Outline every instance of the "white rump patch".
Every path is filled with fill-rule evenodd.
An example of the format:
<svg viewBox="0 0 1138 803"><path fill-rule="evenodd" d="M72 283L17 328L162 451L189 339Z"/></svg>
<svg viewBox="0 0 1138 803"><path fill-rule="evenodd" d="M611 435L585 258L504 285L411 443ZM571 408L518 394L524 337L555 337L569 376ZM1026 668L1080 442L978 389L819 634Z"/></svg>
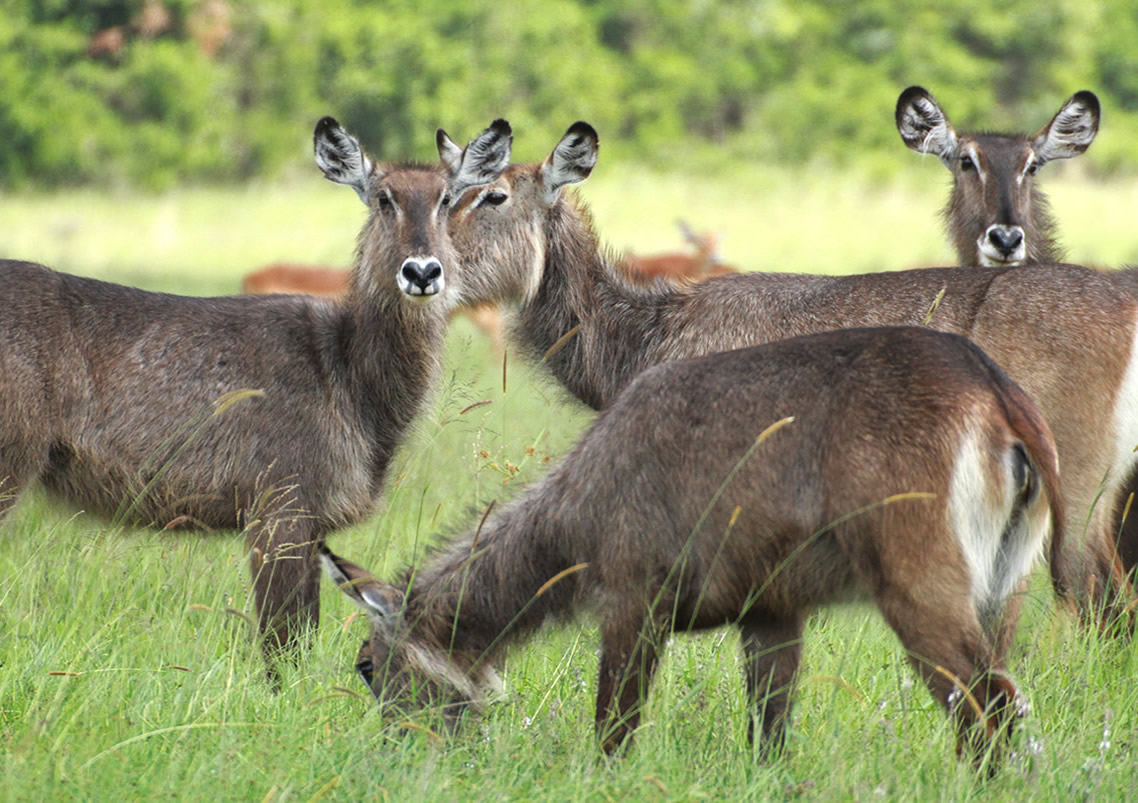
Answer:
<svg viewBox="0 0 1138 803"><path fill-rule="evenodd" d="M1050 521L1050 509L1040 501L1047 497L1041 493L1035 503L1013 522L1011 515L1018 488L1014 487L1014 462L1020 459L1010 447L1002 457L1001 477L991 476L991 457L986 448L986 440L972 430L963 437L954 465L949 497L949 517L970 573L972 602L982 618L1001 609L1004 602L1040 556Z"/></svg>
<svg viewBox="0 0 1138 803"><path fill-rule="evenodd" d="M1120 386L1114 411L1114 421L1116 436L1115 456L1111 479L1115 485L1124 482L1138 459L1135 449L1138 445L1138 320L1131 320L1134 330L1132 334L1128 364ZM1134 509L1130 515L1138 515ZM1111 500L1103 500L1111 504Z"/></svg>

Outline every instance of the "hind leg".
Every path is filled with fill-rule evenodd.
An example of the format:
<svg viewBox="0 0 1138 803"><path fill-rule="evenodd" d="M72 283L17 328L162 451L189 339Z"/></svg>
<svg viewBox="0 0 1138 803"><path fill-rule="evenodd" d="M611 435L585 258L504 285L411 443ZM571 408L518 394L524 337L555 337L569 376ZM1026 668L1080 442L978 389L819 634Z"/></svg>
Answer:
<svg viewBox="0 0 1138 803"><path fill-rule="evenodd" d="M601 626L602 643L596 704L596 729L603 751L611 754L631 738L640 721L641 709L658 662L667 626L661 618L640 610L617 609L607 614Z"/></svg>
<svg viewBox="0 0 1138 803"><path fill-rule="evenodd" d="M967 586L926 578L926 582L916 582L882 587L876 595L879 608L906 648L911 662L935 698L956 721L959 736L957 752L967 751L978 766L988 746L998 747L996 739L1008 737L1017 711L1018 700L1015 687L999 666L995 649L985 637L969 596ZM998 762L999 754L994 752L992 766Z"/></svg>
<svg viewBox="0 0 1138 803"><path fill-rule="evenodd" d="M1136 599L1135 591L1127 575L1126 556L1138 548L1132 541L1138 541L1138 514L1133 506L1125 521L1121 519L1121 512L1107 516L1100 510L1096 510L1084 533L1069 538L1057 562L1052 568L1052 582L1058 597L1073 600L1084 625L1102 630L1124 633L1133 633ZM1115 522L1120 529L1112 529Z"/></svg>
<svg viewBox="0 0 1138 803"><path fill-rule="evenodd" d="M766 756L781 750L785 739L785 729L790 713L794 683L801 656L802 618L800 614L794 613L783 618L749 614L739 623L745 660L745 677L748 699L754 712L749 719L748 738L753 744L756 714L761 724L761 749Z"/></svg>

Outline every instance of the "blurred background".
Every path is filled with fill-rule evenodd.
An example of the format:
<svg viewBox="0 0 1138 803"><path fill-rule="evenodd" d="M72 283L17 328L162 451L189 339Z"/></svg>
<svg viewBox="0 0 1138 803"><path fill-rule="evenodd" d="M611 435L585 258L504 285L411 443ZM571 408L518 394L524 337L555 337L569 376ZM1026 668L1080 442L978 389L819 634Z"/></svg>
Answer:
<svg viewBox="0 0 1138 803"><path fill-rule="evenodd" d="M932 90L954 119L1001 129L1042 126L1074 90L1090 88L1100 95L1108 124L1087 160L1099 174L1138 166L1138 138L1114 134L1138 129L1138 5L1080 0L959 0L950 4L920 0L562 0L479 2L448 0L273 0L4 0L0 14L0 185L7 189L96 183L157 189L188 181L231 182L278 176L309 159L303 132L325 113L333 113L373 151L387 158L423 158L432 153L435 126L468 135L504 115L524 138L549 142L579 117L593 122L612 151L669 168L677 158L721 169L740 157L784 164L900 162L891 112L900 89L917 82Z"/></svg>
<svg viewBox="0 0 1138 803"><path fill-rule="evenodd" d="M1078 89L1092 89L1102 100L1104 125L1085 157L1048 166L1041 179L1053 196L1061 235L1074 261L1111 264L1138 259L1138 246L1126 234L1138 150L1138 3L1077 0L962 0L949 4L924 0L553 0L504 2L309 0L2 0L0 22L0 252L98 275L185 289L171 275L213 276L202 292L232 292L243 269L277 259L346 263L363 213L349 193L324 186L311 162L311 127L324 114L336 116L378 158L434 160L434 130L441 125L462 143L498 116L512 121L517 159L542 159L571 121L585 118L602 134L602 164L585 189L603 233L618 247L645 253L682 247L675 220L722 234L723 258L745 268L840 272L902 268L952 260L936 215L946 196L946 173L935 160L904 149L892 121L899 91L916 82L933 91L956 127L1035 132ZM881 242L886 228L904 241Z"/></svg>

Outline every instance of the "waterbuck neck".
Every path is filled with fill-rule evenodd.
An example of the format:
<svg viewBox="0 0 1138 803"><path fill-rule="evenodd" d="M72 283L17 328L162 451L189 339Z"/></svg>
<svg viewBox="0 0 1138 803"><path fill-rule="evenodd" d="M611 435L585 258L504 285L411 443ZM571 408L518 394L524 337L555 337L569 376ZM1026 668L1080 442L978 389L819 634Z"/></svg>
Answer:
<svg viewBox="0 0 1138 803"><path fill-rule="evenodd" d="M564 494L554 486L561 471L557 470L520 499L491 514L472 532L450 543L415 573L407 593L405 617L420 638L430 644L469 656L469 660L490 661L507 646L528 636L549 619L569 617L579 588L580 570L557 576L576 565L561 547L569 541L557 519L558 502L564 500ZM579 532L572 537L579 543Z"/></svg>
<svg viewBox="0 0 1138 803"><path fill-rule="evenodd" d="M343 302L339 344L345 369L344 402L357 408L371 456L371 475L374 488L381 488L385 470L393 454L405 437L413 420L425 406L441 365L440 357L445 345L447 313L442 303L431 302L427 304L365 292L353 281L352 287Z"/></svg>
<svg viewBox="0 0 1138 803"><path fill-rule="evenodd" d="M564 199L548 211L542 281L530 302L522 310L517 329L519 339L534 359L544 360L556 378L575 396L594 409L601 409L636 375L651 364L650 348L662 310L682 295L682 290L632 285L614 264L614 258L601 247L587 211Z"/></svg>

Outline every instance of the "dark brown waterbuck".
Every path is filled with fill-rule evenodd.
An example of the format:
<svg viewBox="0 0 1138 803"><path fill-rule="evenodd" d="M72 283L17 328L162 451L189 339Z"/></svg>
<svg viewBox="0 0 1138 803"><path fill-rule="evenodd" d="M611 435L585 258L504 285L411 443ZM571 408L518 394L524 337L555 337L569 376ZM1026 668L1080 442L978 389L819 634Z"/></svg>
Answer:
<svg viewBox="0 0 1138 803"><path fill-rule="evenodd" d="M846 276L761 273L716 277L692 287L641 287L626 280L619 259L600 245L586 208L563 188L588 177L597 160L597 134L587 123L576 123L542 163L511 165L498 179L467 195L452 208L449 235L463 267L463 303L495 302L518 306L513 337L522 350L545 364L570 393L596 409L604 408L639 372L663 362L816 332L860 326L920 325L964 335L981 347L1036 400L1049 422L1059 448L1072 530L1063 553L1051 566L1057 593L1076 600L1086 621L1112 621L1126 614L1133 595L1118 557L1112 524L1138 445L1138 302L1108 277L1079 266L1045 265L967 271L945 268ZM462 151L440 131L440 156L448 164Z"/></svg>
<svg viewBox="0 0 1138 803"><path fill-rule="evenodd" d="M137 523L245 530L251 559L256 601L267 654L296 643L303 628L317 621L319 574L316 546L329 532L369 515L381 492L387 464L425 400L443 348L448 315L461 286L446 235L446 206L471 186L488 181L508 162L508 126L499 121L469 145L477 164L460 156L451 167L374 164L334 122L325 118L315 129L316 160L328 178L351 185L369 206L370 214L360 236L350 290L340 303L299 296L196 298L155 293L61 273L28 262L0 261L0 340L0 447L1 515L29 483L37 480L57 496L89 511ZM354 145L352 158L342 159L346 141Z"/></svg>
<svg viewBox="0 0 1138 803"><path fill-rule="evenodd" d="M961 728L962 741L981 752L1017 707L1016 687L1001 670L1010 621L1004 619L1004 602L1038 557L1052 521L1057 550L1063 521L1056 452L1044 419L1024 392L974 345L961 337L910 327L827 332L650 368L617 396L568 455L523 496L486 517L475 531L453 541L396 587L325 551L329 574L369 615L372 633L359 652L357 668L379 701L439 705L452 723L467 705L480 706L500 685L494 665L508 646L532 635L542 623L589 609L599 617L602 642L596 709L597 732L609 752L634 732L655 669L669 633L734 625L741 631L747 688L767 746L781 743L800 655L804 617L818 606L858 599L872 599L903 643L916 670Z"/></svg>
<svg viewBox="0 0 1138 803"><path fill-rule="evenodd" d="M1054 118L1035 135L992 133L956 133L944 112L929 91L913 85L900 94L895 111L896 126L905 145L918 152L935 154L954 176L950 200L944 212L948 232L960 264L978 266L1007 266L1031 263L1052 263L1062 259L1046 197L1035 181L1036 171L1049 161L1074 157L1084 152L1096 137L1101 111L1097 97L1089 91L1078 91L1064 104Z"/></svg>

